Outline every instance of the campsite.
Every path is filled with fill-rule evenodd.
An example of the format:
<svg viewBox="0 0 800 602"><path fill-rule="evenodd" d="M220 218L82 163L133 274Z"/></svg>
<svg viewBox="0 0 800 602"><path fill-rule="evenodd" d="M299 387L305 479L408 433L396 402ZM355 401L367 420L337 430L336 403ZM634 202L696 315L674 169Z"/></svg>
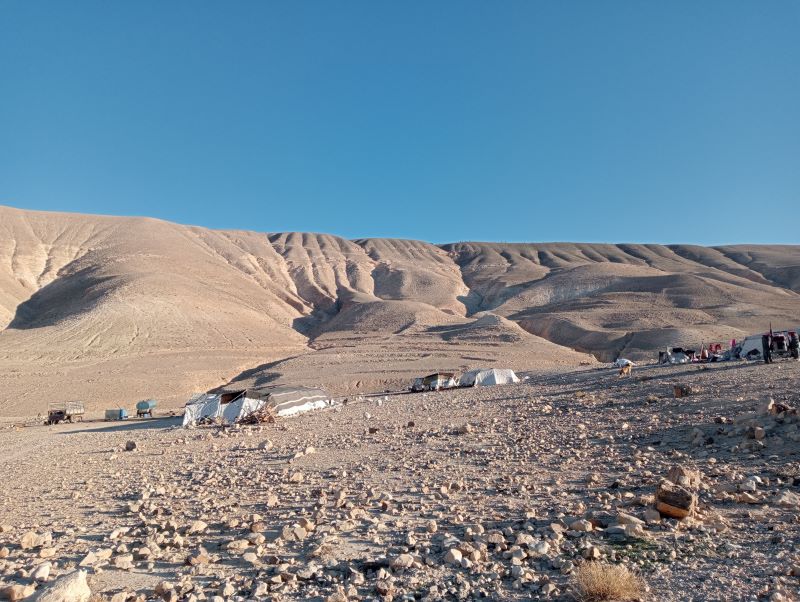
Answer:
<svg viewBox="0 0 800 602"><path fill-rule="evenodd" d="M800 372L789 360L767 366L748 361L676 366L637 365L631 379L619 379L609 366L540 376L501 386L460 387L431 392L350 398L348 402L267 423L181 428L181 416L139 421L78 423L49 427L0 429L0 446L9 451L0 460L6 485L2 494L4 570L30 570L49 562L53 571L87 570L93 591L110 598L117 595L213 596L232 591L246 598L325 599L344 591L349 598L413 594L436 596L451 588L460 595L512 600L567 599L578 568L590 558L627 565L643 576L652 600L686 600L673 593L691 585L695 599L718 599L725 588L736 587L743 599L794 590L794 544L800 537L796 520L800 442L796 401ZM675 464L700 479L692 517L678 520L653 515L653 500L661 480ZM674 384L693 390L680 401L672 396ZM20 547L30 532L46 543ZM775 397L768 408L763 391Z"/></svg>
<svg viewBox="0 0 800 602"><path fill-rule="evenodd" d="M800 602L800 1L652 2L438 0L407 2L2 0L0 12L0 602Z"/></svg>

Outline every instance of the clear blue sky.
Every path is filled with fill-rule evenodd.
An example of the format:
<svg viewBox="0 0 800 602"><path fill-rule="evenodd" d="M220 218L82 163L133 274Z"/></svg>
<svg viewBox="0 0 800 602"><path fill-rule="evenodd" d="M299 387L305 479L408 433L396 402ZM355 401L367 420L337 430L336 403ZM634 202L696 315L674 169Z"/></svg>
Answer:
<svg viewBox="0 0 800 602"><path fill-rule="evenodd" d="M393 236L444 242L462 240L656 242L800 242L800 1L627 1L422 2L268 0L227 2L129 0L110 2L0 0L0 203L24 208L157 217L209 227L330 232L348 237Z"/></svg>

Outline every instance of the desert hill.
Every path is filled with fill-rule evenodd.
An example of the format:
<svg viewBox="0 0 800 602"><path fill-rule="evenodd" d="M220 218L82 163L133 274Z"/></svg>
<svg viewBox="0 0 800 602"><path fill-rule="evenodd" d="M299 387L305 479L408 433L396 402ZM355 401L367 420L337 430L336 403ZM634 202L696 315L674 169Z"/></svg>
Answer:
<svg viewBox="0 0 800 602"><path fill-rule="evenodd" d="M305 382L344 392L397 386L415 374L434 369L464 369L497 362L521 370L544 370L617 357L648 357L663 346L736 338L768 327L800 326L800 246L745 245L710 248L685 245L540 244L460 243L438 246L418 241L375 239L346 240L332 235L211 230L145 218L123 218L29 211L0 206L0 415L26 415L42 411L49 400L82 398L101 408L152 396L179 405L189 393L235 380L242 383Z"/></svg>

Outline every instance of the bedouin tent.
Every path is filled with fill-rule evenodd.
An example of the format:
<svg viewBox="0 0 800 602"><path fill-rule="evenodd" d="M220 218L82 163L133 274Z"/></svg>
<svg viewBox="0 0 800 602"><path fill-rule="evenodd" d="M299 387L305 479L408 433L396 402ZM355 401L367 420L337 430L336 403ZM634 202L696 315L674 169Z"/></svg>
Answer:
<svg viewBox="0 0 800 602"><path fill-rule="evenodd" d="M415 379L412 383L411 390L416 392L421 391L436 391L442 389L451 388L457 386L457 382L454 373L434 373L427 376Z"/></svg>
<svg viewBox="0 0 800 602"><path fill-rule="evenodd" d="M264 408L270 408L277 417L286 417L327 406L332 403L324 390L306 387L277 386L268 389L254 390L236 390L194 395L186 404L184 413L183 426L197 423L203 420L217 421L226 424L233 424Z"/></svg>
<svg viewBox="0 0 800 602"><path fill-rule="evenodd" d="M761 359L763 350L762 341L762 335L752 335L746 337L740 344L739 357L745 359Z"/></svg>
<svg viewBox="0 0 800 602"><path fill-rule="evenodd" d="M327 393L323 390L318 388L294 386L277 386L261 391L267 395L267 402L278 417L286 417L331 405L332 401Z"/></svg>
<svg viewBox="0 0 800 602"><path fill-rule="evenodd" d="M493 369L478 369L469 371L462 375L459 381L459 386L481 386L498 385L516 383L521 382L512 369Z"/></svg>

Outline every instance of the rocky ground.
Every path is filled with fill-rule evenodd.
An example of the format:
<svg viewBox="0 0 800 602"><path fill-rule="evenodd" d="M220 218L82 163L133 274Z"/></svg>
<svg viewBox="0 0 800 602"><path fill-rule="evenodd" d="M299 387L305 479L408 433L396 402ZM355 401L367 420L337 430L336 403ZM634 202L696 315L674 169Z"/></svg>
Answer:
<svg viewBox="0 0 800 602"><path fill-rule="evenodd" d="M369 398L353 397L337 408L258 427L181 429L175 418L56 426L4 426L0 432L0 599L45 598L55 579L85 569L94 599L127 600L309 600L572 599L573 572L584 563L607 561L631 566L645 579L642 600L794 600L800 595L800 435L797 408L800 404L800 364L785 361L770 365L736 363L707 366L640 367L627 379L606 368L531 377L519 385ZM680 520L661 515L654 506L658 485L674 465L682 467L674 485L692 497L691 516ZM675 399L673 386L688 387L689 396Z"/></svg>

